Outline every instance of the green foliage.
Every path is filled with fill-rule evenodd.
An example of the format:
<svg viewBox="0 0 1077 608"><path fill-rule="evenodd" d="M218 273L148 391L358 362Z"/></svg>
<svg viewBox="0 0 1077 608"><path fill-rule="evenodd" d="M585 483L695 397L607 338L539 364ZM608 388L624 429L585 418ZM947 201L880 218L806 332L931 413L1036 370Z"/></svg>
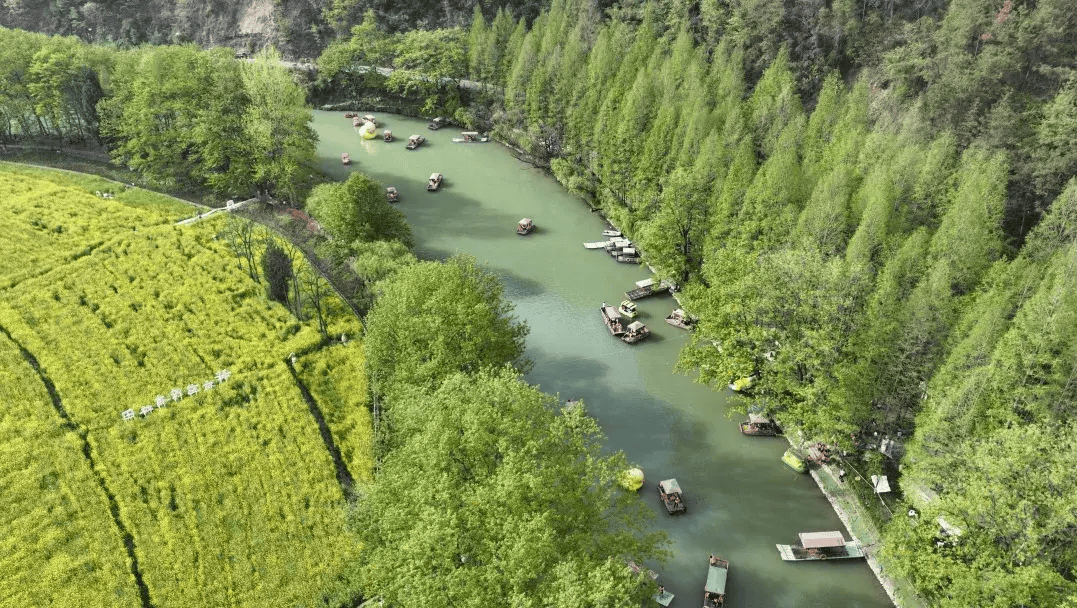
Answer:
<svg viewBox="0 0 1077 608"><path fill-rule="evenodd" d="M655 592L653 581L631 573L622 560L658 557L661 535L645 531L650 512L635 494L624 492L615 479L627 465L622 454L604 455L598 424L580 409L557 412L554 399L519 381L513 370L503 369L469 374L450 373L437 391L410 390L394 397L391 412L396 447L386 455L378 480L366 498L357 504L353 524L364 547L361 575L366 589L393 604L420 603L425 605L530 604L569 606L639 605ZM422 572L423 576L399 576L403 572Z"/></svg>
<svg viewBox="0 0 1077 608"><path fill-rule="evenodd" d="M524 338L529 330L512 316L512 304L501 299L503 288L495 277L479 267L472 257L456 256L445 262L420 262L401 269L386 282L383 293L367 317L366 348L368 370L375 394L386 394L407 386L432 388L455 372L476 372L481 369L512 364L519 369L527 369L527 363L523 358Z"/></svg>
<svg viewBox="0 0 1077 608"><path fill-rule="evenodd" d="M345 183L327 183L316 186L306 202L307 209L335 238L345 243L380 241L398 241L408 247L412 245L412 236L404 214L388 203L382 186L364 174L353 172Z"/></svg>
<svg viewBox="0 0 1077 608"><path fill-rule="evenodd" d="M269 298L286 306L289 304L289 292L290 284L293 274L292 261L282 249L271 240L267 245L262 255L262 267L267 285Z"/></svg>

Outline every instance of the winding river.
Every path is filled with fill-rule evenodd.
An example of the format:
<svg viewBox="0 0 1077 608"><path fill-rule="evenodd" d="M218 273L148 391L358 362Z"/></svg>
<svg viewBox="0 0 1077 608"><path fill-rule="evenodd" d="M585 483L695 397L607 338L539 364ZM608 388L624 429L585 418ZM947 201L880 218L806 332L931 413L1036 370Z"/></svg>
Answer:
<svg viewBox="0 0 1077 608"><path fill-rule="evenodd" d="M607 435L609 448L623 451L647 473L641 497L656 513L655 525L669 532L672 557L662 567L652 564L666 588L676 594L672 607L700 606L708 553L731 560L726 606L733 608L876 608L892 605L864 561L856 560L813 563L782 563L774 544L795 542L797 532L839 530L848 533L810 477L795 473L779 460L787 445L782 439L742 436L738 429L739 416L728 418L724 392L701 386L672 369L688 334L663 320L676 305L668 294L639 301L640 318L653 332L646 341L631 347L611 338L597 310L603 301L616 304L637 280L649 277L646 267L617 263L602 250L584 250L582 242L602 240L603 221L546 174L519 161L497 143L455 144L458 128L429 131L424 120L379 114L378 139L364 141L340 112L314 112L322 168L342 180L351 171L361 171L401 192L399 207L408 216L421 258L443 258L458 252L470 253L501 277L517 316L528 324L527 354L536 364L526 380L561 398L583 398ZM687 514L670 518L654 493L656 481L675 476L686 493ZM425 191L427 177L435 171L445 174L444 185L436 194ZM518 220L533 217L537 230L525 238L514 234ZM409 134L422 134L428 141L416 151L405 150ZM397 141L385 144L379 136L384 128L392 129ZM348 152L354 162L347 168L340 163L341 152Z"/></svg>

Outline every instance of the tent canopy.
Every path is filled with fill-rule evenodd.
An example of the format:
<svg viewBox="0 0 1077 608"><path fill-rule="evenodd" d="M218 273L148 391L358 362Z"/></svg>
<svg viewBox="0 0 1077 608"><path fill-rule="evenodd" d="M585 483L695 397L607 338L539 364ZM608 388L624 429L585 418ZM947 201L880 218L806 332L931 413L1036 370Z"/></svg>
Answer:
<svg viewBox="0 0 1077 608"><path fill-rule="evenodd" d="M728 570L724 568L717 567L713 565L709 567L705 591L720 594L724 594L725 592Z"/></svg>
<svg viewBox="0 0 1077 608"><path fill-rule="evenodd" d="M839 547L844 546L845 542L843 535L840 531L829 531L825 532L799 533L803 548L818 548Z"/></svg>

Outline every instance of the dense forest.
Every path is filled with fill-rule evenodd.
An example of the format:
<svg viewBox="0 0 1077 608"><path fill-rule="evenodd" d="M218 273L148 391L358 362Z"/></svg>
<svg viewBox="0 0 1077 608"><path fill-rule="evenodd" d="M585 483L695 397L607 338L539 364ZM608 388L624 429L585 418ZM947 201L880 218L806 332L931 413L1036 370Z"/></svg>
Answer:
<svg viewBox="0 0 1077 608"><path fill-rule="evenodd" d="M412 21L361 2L333 2L322 14L337 36L322 51L312 94L350 99L386 94L411 99L426 111L451 113L461 123L490 129L604 213L640 244L657 273L678 283L682 305L701 320L679 366L718 388L741 376L754 377L753 394L740 405L760 407L806 435L847 449L865 474L888 473L907 503L877 514L886 531L885 557L935 606L1077 606L1077 444L1072 411L1077 400L1077 180L1077 14L1067 0L816 2L681 0L604 4L579 0L557 0L534 16L524 7L473 6L470 18L449 17ZM181 47L106 51L75 40L2 32L4 138L78 135L103 140L117 159L161 179L192 179L213 189L236 184L302 199L309 187L298 180L308 142L293 84L269 78L290 96L278 107L296 144L262 136L296 158L288 164L231 177L233 164L255 162L219 129L247 129L221 98L198 97L218 86L245 108L281 98L257 93L258 70L230 65L228 53ZM465 390L466 380L424 372L431 359L421 356L411 369L387 361L371 381L402 430L389 452L422 457L428 422L408 418L432 398L471 400L511 379L489 370ZM138 78L164 78L151 61L187 61L189 82L169 91L173 114L155 113ZM370 313L370 340L377 341L379 307L419 295L423 263L393 276L394 265L375 264L379 280L400 281ZM434 367L469 373L516 359L513 330L501 326L506 341L495 362ZM338 230L348 231L350 213L314 196L311 209L340 218ZM158 137L185 108L198 108L176 138ZM370 571L372 588L401 598L410 592ZM540 399L521 387L510 408ZM881 439L895 439L905 450L879 452ZM372 545L404 528L370 531ZM481 283L466 260L452 270ZM371 248L358 237L341 258ZM395 68L389 75L366 69L370 65Z"/></svg>

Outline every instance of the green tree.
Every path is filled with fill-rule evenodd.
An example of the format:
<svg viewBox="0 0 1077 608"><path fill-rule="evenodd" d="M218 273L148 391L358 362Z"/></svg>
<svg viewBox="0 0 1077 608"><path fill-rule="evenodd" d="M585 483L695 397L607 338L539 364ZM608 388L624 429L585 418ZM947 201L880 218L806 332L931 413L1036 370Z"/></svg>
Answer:
<svg viewBox="0 0 1077 608"><path fill-rule="evenodd" d="M293 274L292 261L284 250L276 243L275 239L270 239L267 243L265 250L262 255L262 270L266 281L269 298L286 306L289 306L289 292L290 284Z"/></svg>
<svg viewBox="0 0 1077 608"><path fill-rule="evenodd" d="M321 184L315 187L306 201L306 208L334 237L349 248L357 241L366 242L381 240L396 240L408 247L412 247L412 236L404 214L388 203L381 185L362 173L352 172L346 182Z"/></svg>

